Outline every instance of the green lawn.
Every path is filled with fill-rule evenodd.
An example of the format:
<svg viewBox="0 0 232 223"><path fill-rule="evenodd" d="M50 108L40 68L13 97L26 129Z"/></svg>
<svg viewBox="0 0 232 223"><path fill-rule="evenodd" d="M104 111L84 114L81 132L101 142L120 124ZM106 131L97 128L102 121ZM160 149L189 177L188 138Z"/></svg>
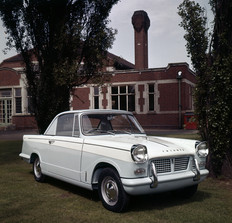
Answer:
<svg viewBox="0 0 232 223"><path fill-rule="evenodd" d="M217 223L227 223L232 222L232 181L218 180L208 179L199 185L199 189L195 196L187 200L181 198L171 193L159 195L134 197L126 213L119 214L110 212L103 208L97 194L63 182L50 178L44 183L38 183L34 180L31 166L20 159L18 155L21 150L22 141L0 141L0 221L5 223L30 222L90 222L98 223L111 222L125 222L148 223L152 222L167 223L192 223L199 223L204 222Z"/></svg>

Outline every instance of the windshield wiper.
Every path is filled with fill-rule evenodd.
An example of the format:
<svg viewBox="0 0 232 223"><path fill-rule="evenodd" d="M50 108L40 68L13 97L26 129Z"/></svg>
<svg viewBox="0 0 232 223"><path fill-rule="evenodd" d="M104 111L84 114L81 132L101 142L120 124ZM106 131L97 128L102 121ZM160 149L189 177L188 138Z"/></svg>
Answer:
<svg viewBox="0 0 232 223"><path fill-rule="evenodd" d="M104 130L96 128L92 129L90 129L90 130L86 132L89 134L93 134L91 133L95 134L93 133L99 133L97 134L102 133L107 133L112 135L116 135L115 134L114 130Z"/></svg>
<svg viewBox="0 0 232 223"><path fill-rule="evenodd" d="M112 135L115 135L115 131L113 130L109 130L104 132L108 133Z"/></svg>
<svg viewBox="0 0 232 223"><path fill-rule="evenodd" d="M131 132L124 130L121 131L127 134L131 135L133 133L130 131Z"/></svg>

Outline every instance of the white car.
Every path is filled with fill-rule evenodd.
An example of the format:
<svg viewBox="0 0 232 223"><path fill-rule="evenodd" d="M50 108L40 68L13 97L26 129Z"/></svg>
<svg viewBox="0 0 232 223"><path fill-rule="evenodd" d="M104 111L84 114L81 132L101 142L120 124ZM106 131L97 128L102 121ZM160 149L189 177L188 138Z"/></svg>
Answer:
<svg viewBox="0 0 232 223"><path fill-rule="evenodd" d="M206 178L208 171L205 167L208 151L206 143L193 140L147 136L142 128L131 112L112 110L75 110L61 113L55 117L43 135L24 135L22 151L19 156L33 164L33 172L36 181L42 182L46 175L65 181L90 190L97 189L104 207L109 210L116 212L120 212L126 209L128 204L130 195L137 195L150 194L181 189L184 194L191 196L197 191L197 187L200 182Z"/></svg>

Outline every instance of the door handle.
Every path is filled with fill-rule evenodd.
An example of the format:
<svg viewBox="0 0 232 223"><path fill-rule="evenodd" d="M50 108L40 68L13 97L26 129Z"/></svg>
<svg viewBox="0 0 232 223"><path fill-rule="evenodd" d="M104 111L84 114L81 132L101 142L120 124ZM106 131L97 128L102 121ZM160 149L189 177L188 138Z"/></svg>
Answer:
<svg viewBox="0 0 232 223"><path fill-rule="evenodd" d="M53 144L55 141L56 140L49 140L49 144Z"/></svg>

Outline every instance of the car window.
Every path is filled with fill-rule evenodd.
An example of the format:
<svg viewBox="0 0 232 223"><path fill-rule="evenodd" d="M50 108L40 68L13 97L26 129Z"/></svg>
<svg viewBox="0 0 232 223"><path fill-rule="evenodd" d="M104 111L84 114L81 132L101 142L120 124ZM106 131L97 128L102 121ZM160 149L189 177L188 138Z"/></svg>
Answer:
<svg viewBox="0 0 232 223"><path fill-rule="evenodd" d="M139 126L132 115L115 115L111 120L111 124L113 129L118 132L123 133L123 132L126 133L143 133L143 129Z"/></svg>
<svg viewBox="0 0 232 223"><path fill-rule="evenodd" d="M145 134L144 130L143 129L139 123L140 122L136 121L135 117L131 115L129 115L127 116L130 122L131 128L134 133L140 133Z"/></svg>
<svg viewBox="0 0 232 223"><path fill-rule="evenodd" d="M51 124L48 128L45 133L45 135L49 135L52 136L56 135L56 131L57 121L57 117Z"/></svg>
<svg viewBox="0 0 232 223"><path fill-rule="evenodd" d="M97 129L101 120L99 116L88 115L84 115L82 119L82 124L84 133L85 132L87 132L93 129Z"/></svg>
<svg viewBox="0 0 232 223"><path fill-rule="evenodd" d="M57 125L57 129L56 134L58 136L72 136L73 126L73 124L74 114L65 114L58 117Z"/></svg>
<svg viewBox="0 0 232 223"><path fill-rule="evenodd" d="M83 133L84 135L88 135L113 134L140 134L144 133L143 129L141 128L135 119L132 115L122 114L90 114L82 116L82 127Z"/></svg>
<svg viewBox="0 0 232 223"><path fill-rule="evenodd" d="M127 117L127 115L116 115L118 116L113 116L113 118L111 120L112 125L114 130L121 131L130 131L130 123Z"/></svg>

